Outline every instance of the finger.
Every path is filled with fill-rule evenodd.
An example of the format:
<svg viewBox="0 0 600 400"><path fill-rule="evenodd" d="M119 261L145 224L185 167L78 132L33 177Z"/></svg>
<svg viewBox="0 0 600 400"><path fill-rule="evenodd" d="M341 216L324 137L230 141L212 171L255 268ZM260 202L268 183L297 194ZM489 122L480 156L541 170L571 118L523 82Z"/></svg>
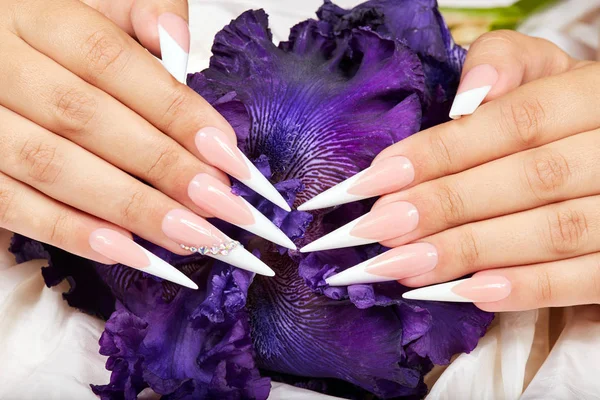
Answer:
<svg viewBox="0 0 600 400"><path fill-rule="evenodd" d="M190 198L188 188L198 175L210 174L229 184L228 177L215 168L203 163L172 139L165 135L139 116L100 90L88 84L43 55L30 48L16 37L11 43L11 51L19 56L19 62L32 66L24 70L0 60L0 73L8 79L0 95L0 103L32 121L67 138L119 168L143 180L197 213L206 216L217 216L225 221L238 224L240 213L248 216L241 227L285 247L296 249L294 244L270 221L249 204L238 198L228 202L217 200L218 208L206 202L216 185L202 180L206 187L197 189L204 191L202 196ZM221 193L228 198L232 197L230 187L220 183ZM32 92L29 87L35 87L36 91Z"/></svg>
<svg viewBox="0 0 600 400"><path fill-rule="evenodd" d="M400 246L342 272L328 279L328 283L336 286L358 283L378 282L398 279L404 286L414 287L444 282L486 269L552 261L574 257L600 251L600 211L597 206L600 196L593 196L546 206L519 213L460 226L422 239L422 243ZM415 251L415 245L421 246Z"/></svg>
<svg viewBox="0 0 600 400"><path fill-rule="evenodd" d="M86 4L99 11L132 36L138 39L143 46L156 56L161 56L161 47L159 43L159 26L163 27L185 52L189 54L189 30L187 26L188 18L188 2L184 0L132 0L112 1L82 0Z"/></svg>
<svg viewBox="0 0 600 400"><path fill-rule="evenodd" d="M8 50L19 57L0 60L0 74L6 78L0 96L1 104L41 126L68 139L132 175L141 179L196 212L207 215L206 211L199 208L190 199L187 192L188 183L199 173L208 173L229 184L227 176L217 169L202 162L170 137L165 135L138 115L107 94L82 80L50 59L34 50L17 38L9 39L3 42ZM29 68L20 68L17 64L27 64Z"/></svg>
<svg viewBox="0 0 600 400"><path fill-rule="evenodd" d="M562 73L568 71L577 62L555 45L547 40L532 37L513 31L501 30L487 33L478 38L470 47L463 68L461 81L449 115L454 119L473 113L481 103L501 96L527 82L544 77Z"/></svg>
<svg viewBox="0 0 600 400"><path fill-rule="evenodd" d="M221 260L237 267L266 275L273 275L272 270L249 252L237 244L205 220L186 210L181 205L160 192L144 184L66 139L55 135L4 108L0 108L0 119L6 124L0 137L3 142L0 148L0 171L35 188L56 200L115 224L175 253L182 254L208 249L202 253ZM227 256L221 255L220 250L226 250Z"/></svg>
<svg viewBox="0 0 600 400"><path fill-rule="evenodd" d="M600 99L596 94L600 84L600 65L596 63L577 68L561 75L549 77L531 82L494 101L482 106L478 112L468 118L436 126L409 137L387 148L379 154L369 168L331 188L302 204L298 209L307 210L328 207L391 193L417 184L462 171L505 156L553 142L560 139L597 128L600 124L600 114L595 111L600 105ZM359 184L367 181L363 176L373 181L368 186ZM565 91L566 86L573 90Z"/></svg>
<svg viewBox="0 0 600 400"><path fill-rule="evenodd" d="M87 6L74 0L57 0L49 4L40 0L32 1L38 7L33 11L26 7L15 17L17 33L30 45L93 85L111 95L178 142L189 151L236 178L255 191L286 210L290 210L285 200L269 182L237 148L234 131L223 117L191 89L176 82L152 56L115 25ZM37 31L44 31L46 35L37 35ZM70 24L63 24L63 20L70 20ZM33 32L31 26L37 26ZM55 40L58 36L64 40Z"/></svg>
<svg viewBox="0 0 600 400"><path fill-rule="evenodd" d="M437 248L440 256L438 266L425 274L401 280L404 285L412 287L447 281L486 269L546 262L574 257L595 252L600 250L600 211L597 206L600 196L592 196L550 205L519 213L460 226L423 239Z"/></svg>
<svg viewBox="0 0 600 400"><path fill-rule="evenodd" d="M49 198L28 186L0 173L0 227L62 249L85 258L105 264L119 263L185 286L197 290L197 285L175 268L135 243L128 232L114 225L81 212Z"/></svg>
<svg viewBox="0 0 600 400"><path fill-rule="evenodd" d="M600 114L594 111L600 104L600 99L595 94L600 86L600 65L590 64L563 74L534 81L526 84L500 98L481 106L478 112L468 118L449 122L423 131L387 148L377 156L371 168L388 158L406 157L414 167L414 178L409 184L414 185L447 175L463 171L470 168L514 153L543 145L579 133L595 129L600 125Z"/></svg>
<svg viewBox="0 0 600 400"><path fill-rule="evenodd" d="M561 307L575 305L600 303L600 255L596 253L571 259L547 263L484 271L464 280L441 284L410 291L403 294L405 299L463 302L474 302L481 309L492 312L528 310L549 307Z"/></svg>
<svg viewBox="0 0 600 400"><path fill-rule="evenodd" d="M598 129L554 142L539 148L515 154L460 173L427 182L404 191L382 197L375 205L372 212L364 216L369 219L369 214L381 215L395 229L378 231L376 239L386 246L395 247L450 228L472 222L509 214L565 200L599 194L600 186L596 172L600 167L600 144L597 139L600 134ZM410 204L420 216L418 226L409 223L406 215L396 211L386 212L379 208L400 202ZM391 234L403 234L392 238Z"/></svg>

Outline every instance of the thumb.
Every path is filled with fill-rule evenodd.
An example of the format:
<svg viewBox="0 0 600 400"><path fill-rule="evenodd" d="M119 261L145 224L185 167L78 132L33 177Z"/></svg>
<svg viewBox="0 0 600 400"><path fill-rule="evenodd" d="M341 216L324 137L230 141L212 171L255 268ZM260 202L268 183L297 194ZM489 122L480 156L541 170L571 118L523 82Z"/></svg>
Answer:
<svg viewBox="0 0 600 400"><path fill-rule="evenodd" d="M472 114L482 103L495 99L527 82L547 76L558 74L567 71L575 66L577 61L569 56L555 45L547 40L532 37L513 31L495 31L483 35L470 46L463 68L461 80L450 113L450 118L456 119L464 115Z"/></svg>
<svg viewBox="0 0 600 400"><path fill-rule="evenodd" d="M188 0L82 0L87 4L99 11L136 39L153 54L161 57L166 69L181 82L185 82L190 42L190 34L188 24Z"/></svg>

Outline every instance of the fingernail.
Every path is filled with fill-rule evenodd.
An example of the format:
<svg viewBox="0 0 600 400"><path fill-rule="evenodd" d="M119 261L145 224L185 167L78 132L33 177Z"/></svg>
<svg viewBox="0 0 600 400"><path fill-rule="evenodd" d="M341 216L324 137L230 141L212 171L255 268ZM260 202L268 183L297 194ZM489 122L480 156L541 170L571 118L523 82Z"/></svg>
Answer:
<svg viewBox="0 0 600 400"><path fill-rule="evenodd" d="M378 256L352 267L326 279L326 283L332 286L345 286L355 284L383 282L402 279L423 274L432 270L436 267L438 259L437 251L434 246L428 243L415 243L392 249Z"/></svg>
<svg viewBox="0 0 600 400"><path fill-rule="evenodd" d="M274 276L274 271L252 254L236 242L232 240L207 221L189 211L181 209L171 210L164 218L162 224L162 230L168 237L192 253L196 252L222 261L239 268L267 276Z"/></svg>
<svg viewBox="0 0 600 400"><path fill-rule="evenodd" d="M324 208L347 203L390 193L401 189L411 183L414 179L414 169L411 162L407 158L400 156L395 156L379 161L363 171L332 187L299 206L298 210L304 211Z"/></svg>
<svg viewBox="0 0 600 400"><path fill-rule="evenodd" d="M482 64L471 69L462 80L459 86L449 114L450 118L457 119L464 115L470 115L479 107L491 89L498 79L498 72L492 65L486 64Z"/></svg>
<svg viewBox="0 0 600 400"><path fill-rule="evenodd" d="M278 206L289 212L291 209L285 200L277 190L230 140L225 133L216 128L208 127L200 130L196 135L195 142L199 152L209 163L234 177L253 190Z"/></svg>
<svg viewBox="0 0 600 400"><path fill-rule="evenodd" d="M268 219L244 199L231 193L231 188L215 178L207 174L198 174L190 183L188 189L188 193L193 202L205 211L209 212L217 218L221 219L282 246L295 250L296 246L285 234Z"/></svg>
<svg viewBox="0 0 600 400"><path fill-rule="evenodd" d="M162 62L167 71L173 75L179 82L186 83L186 78L190 45L190 32L187 22L181 17L172 13L165 13L158 17L158 28Z"/></svg>
<svg viewBox="0 0 600 400"><path fill-rule="evenodd" d="M509 280L502 276L483 275L452 282L440 284L409 291L403 294L403 298L414 300L442 301L453 302L493 302L501 300L509 296L511 292L511 284Z"/></svg>
<svg viewBox="0 0 600 400"><path fill-rule="evenodd" d="M356 246L379 242L399 237L413 231L417 227L419 219L418 212L414 205L407 202L394 202L379 207L328 234L305 246L299 251L304 252L309 252Z"/></svg>
<svg viewBox="0 0 600 400"><path fill-rule="evenodd" d="M90 234L89 243L92 249L102 255L116 262L175 283L193 289L198 289L198 286L185 275L174 267L137 244L129 238L116 231L106 228L102 228L94 231Z"/></svg>

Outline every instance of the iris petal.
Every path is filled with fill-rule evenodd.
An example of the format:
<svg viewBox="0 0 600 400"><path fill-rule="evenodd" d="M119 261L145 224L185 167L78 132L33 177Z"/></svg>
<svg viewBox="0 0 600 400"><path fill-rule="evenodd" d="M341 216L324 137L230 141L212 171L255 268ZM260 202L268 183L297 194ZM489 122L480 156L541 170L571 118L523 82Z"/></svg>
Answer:
<svg viewBox="0 0 600 400"><path fill-rule="evenodd" d="M455 353L472 350L494 316L472 306L406 301L400 295L407 289L393 283L328 287L324 278L385 251L378 245L305 254L275 247L240 229L216 221L230 237L235 237L276 270L277 276L268 280L197 255L182 257L137 238L138 243L181 270L199 284L200 290L192 291L119 265L110 267L93 263L55 248L16 236L12 248L21 261L43 255L51 260L43 275L50 286L69 278L73 288L65 296L70 304L109 319L99 345L112 372L110 384L93 388L104 399L134 399L142 388L150 387L168 400L194 398L234 398L263 399L268 396L271 378L346 397L366 396L420 398L428 391L422 379L435 363L447 363ZM239 146L291 204L298 204L367 167L381 150L421 129L446 120L464 57L464 50L455 46L433 0L373 0L347 11L326 1L318 13L320 20L308 20L293 27L289 40L274 46L264 11L248 11L216 35L210 68L188 78L188 84L224 115L236 131ZM365 201L317 212L285 212L235 181L232 192L244 197L300 245L319 237L364 214L374 202Z"/></svg>
<svg viewBox="0 0 600 400"><path fill-rule="evenodd" d="M216 102L222 107L229 101L241 101L245 106L250 121L250 132L247 136L244 129L239 138L239 146L253 159L264 154L269 160L274 181L299 178L306 187L297 197L297 202L302 202L351 175L367 167L376 154L388 146L419 130L421 117L420 99L424 94L424 76L419 59L409 48L394 40L381 38L378 34L365 29L356 29L343 36L329 36L326 27L312 20L293 29L296 40L278 48L272 42L264 11L245 13L216 36L210 69L190 78L189 85L206 98L217 98ZM238 114L233 121L242 119Z"/></svg>

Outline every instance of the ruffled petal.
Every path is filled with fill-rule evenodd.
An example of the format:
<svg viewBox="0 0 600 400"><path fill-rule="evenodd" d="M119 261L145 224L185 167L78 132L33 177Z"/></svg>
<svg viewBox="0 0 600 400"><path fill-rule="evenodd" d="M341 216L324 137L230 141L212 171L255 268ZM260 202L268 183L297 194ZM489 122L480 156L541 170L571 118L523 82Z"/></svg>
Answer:
<svg viewBox="0 0 600 400"><path fill-rule="evenodd" d="M361 27L367 27L376 31L383 36L395 39L407 45L418 54L422 62L426 83L426 93L424 105L422 127L426 128L447 121L449 110L457 89L466 51L454 43L451 34L438 9L436 0L374 0L368 1L350 10L346 10L335 5L328 0L324 4L317 13L321 20L330 23L336 33Z"/></svg>
<svg viewBox="0 0 600 400"><path fill-rule="evenodd" d="M313 37L312 46L306 43L301 46L298 41L287 51L285 43L279 48L272 43L264 11L245 12L217 35L213 49L214 54L209 69L189 79L191 87L206 98L221 98L235 91L235 98L243 103L250 118L250 134L238 136L240 148L253 159L263 154L269 159L273 181L300 179L306 188L297 195L296 202L302 202L328 187L365 168L381 150L419 130L421 117L421 102L425 83L420 60L410 49L397 41L382 38L376 33L363 29L352 30L343 37L327 36L327 29L314 20L294 29L296 37Z"/></svg>
<svg viewBox="0 0 600 400"><path fill-rule="evenodd" d="M399 363L405 357L402 345L402 324L392 307L374 307L361 310L348 301L343 302L333 301L310 290L298 274L295 264L281 257L267 259L278 274L273 278L256 277L256 283L250 287L248 308L250 312L253 337L257 362L262 368L287 374L320 378L335 378L344 380L385 398L422 392L422 370Z"/></svg>

